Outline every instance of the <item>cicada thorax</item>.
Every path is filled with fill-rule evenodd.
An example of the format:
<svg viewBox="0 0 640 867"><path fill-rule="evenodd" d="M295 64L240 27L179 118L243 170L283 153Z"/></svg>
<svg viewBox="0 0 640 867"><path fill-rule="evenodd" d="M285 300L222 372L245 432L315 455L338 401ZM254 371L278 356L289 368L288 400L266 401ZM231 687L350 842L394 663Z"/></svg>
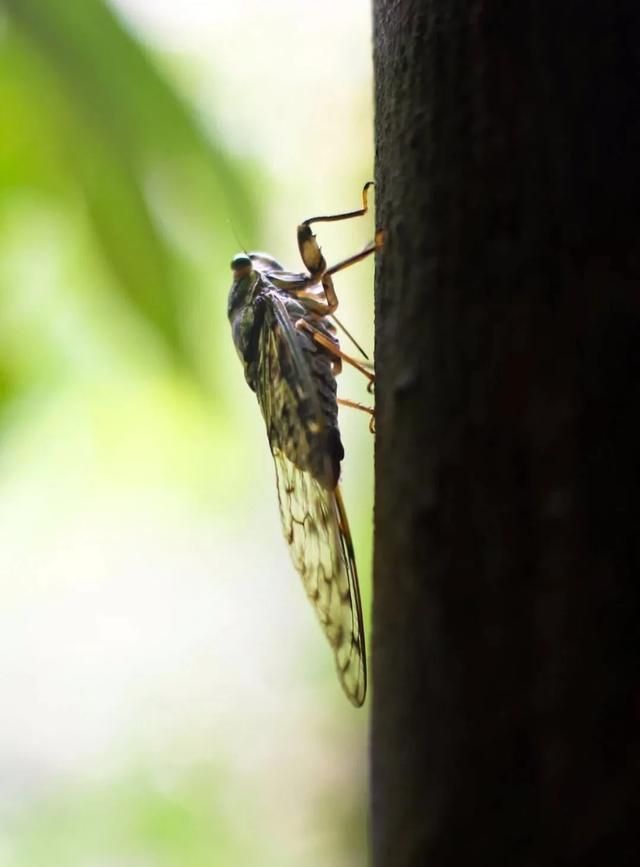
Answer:
<svg viewBox="0 0 640 867"><path fill-rule="evenodd" d="M305 331L299 328L300 320L304 320L338 347L338 342L333 325L325 318L309 313L304 307L303 299L285 298L285 305L292 328L291 332L308 375L302 378L293 366L290 349L284 341L279 344L279 363L281 375L288 388L296 396L294 401L283 401L280 420L282 438L279 444L286 456L301 470L308 471L328 490L333 490L338 483L344 451L338 425L337 387L334 372L334 357Z"/></svg>

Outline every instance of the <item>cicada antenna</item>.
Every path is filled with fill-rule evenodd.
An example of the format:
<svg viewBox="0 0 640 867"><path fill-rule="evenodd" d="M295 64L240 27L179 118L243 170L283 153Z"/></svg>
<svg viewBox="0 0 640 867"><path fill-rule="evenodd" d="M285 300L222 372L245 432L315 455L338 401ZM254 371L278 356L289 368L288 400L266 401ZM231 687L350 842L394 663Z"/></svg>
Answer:
<svg viewBox="0 0 640 867"><path fill-rule="evenodd" d="M241 241L238 233L232 219L228 216L227 222L230 227L235 238L241 250L248 256L249 254L243 243Z"/></svg>

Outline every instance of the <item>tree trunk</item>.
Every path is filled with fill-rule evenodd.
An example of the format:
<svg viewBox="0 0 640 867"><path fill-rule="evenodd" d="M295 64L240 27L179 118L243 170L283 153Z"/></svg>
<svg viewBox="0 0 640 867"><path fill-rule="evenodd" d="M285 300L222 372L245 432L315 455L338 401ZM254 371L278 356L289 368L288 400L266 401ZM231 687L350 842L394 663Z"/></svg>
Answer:
<svg viewBox="0 0 640 867"><path fill-rule="evenodd" d="M374 0L378 224L386 230L386 246L378 257L376 296L376 534L373 631L372 808L374 867L496 865L640 865L640 569L640 182L640 3L636 0L567 1L479 0Z"/></svg>

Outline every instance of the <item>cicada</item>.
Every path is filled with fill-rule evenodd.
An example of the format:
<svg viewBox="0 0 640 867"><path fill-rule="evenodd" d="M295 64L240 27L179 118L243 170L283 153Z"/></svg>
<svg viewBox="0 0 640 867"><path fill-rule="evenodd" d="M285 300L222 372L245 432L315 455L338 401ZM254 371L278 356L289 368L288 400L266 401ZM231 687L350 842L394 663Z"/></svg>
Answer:
<svg viewBox="0 0 640 867"><path fill-rule="evenodd" d="M369 184L364 186L360 210L306 219L297 228L297 241L306 272L287 272L277 260L264 253L240 253L232 259L233 281L227 302L233 340L244 369L246 381L257 396L275 465L281 521L292 559L334 654L339 680L350 702L360 707L366 695L367 671L363 618L354 550L339 482L344 451L339 430L336 378L344 360L358 367L373 383L373 373L341 350L333 320L338 303L332 276L370 255L382 243L379 236L359 252L329 268L311 229L312 223L344 220L366 214Z"/></svg>

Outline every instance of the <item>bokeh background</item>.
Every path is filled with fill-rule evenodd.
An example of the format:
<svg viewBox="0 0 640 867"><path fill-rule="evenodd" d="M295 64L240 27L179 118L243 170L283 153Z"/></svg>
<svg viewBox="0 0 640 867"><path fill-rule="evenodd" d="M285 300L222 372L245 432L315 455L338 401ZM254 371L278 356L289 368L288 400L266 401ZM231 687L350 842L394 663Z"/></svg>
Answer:
<svg viewBox="0 0 640 867"><path fill-rule="evenodd" d="M356 207L373 168L370 15L367 0L197 2L160 0L0 0L0 867L203 867L211 865L365 865L367 710L354 711L339 689L330 653L288 557L279 524L273 469L260 414L233 350L226 315L230 257L240 248L266 249L297 270L295 226L304 217ZM370 605L372 444L365 415L343 410L344 486L358 557L365 611ZM339 276L340 316L368 349L372 347L372 264L365 263ZM362 247L373 236L373 218L318 228L326 259L336 260ZM367 400L360 378L346 370L339 385L343 396Z"/></svg>

